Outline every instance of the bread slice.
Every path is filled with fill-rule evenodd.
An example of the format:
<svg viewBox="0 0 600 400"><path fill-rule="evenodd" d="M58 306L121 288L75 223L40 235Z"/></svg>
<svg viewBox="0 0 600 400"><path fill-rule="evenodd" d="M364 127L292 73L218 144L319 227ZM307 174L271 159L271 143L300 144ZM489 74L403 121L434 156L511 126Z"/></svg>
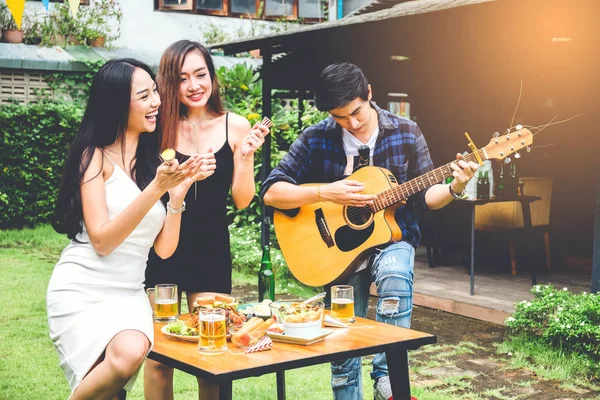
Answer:
<svg viewBox="0 0 600 400"><path fill-rule="evenodd" d="M226 295L218 294L216 295L215 296L215 301L220 301L228 305L236 304L235 303L236 300L235 297L234 297Z"/></svg>
<svg viewBox="0 0 600 400"><path fill-rule="evenodd" d="M194 307L203 306L212 306L215 301L215 296L199 296L201 297L197 297L193 305Z"/></svg>

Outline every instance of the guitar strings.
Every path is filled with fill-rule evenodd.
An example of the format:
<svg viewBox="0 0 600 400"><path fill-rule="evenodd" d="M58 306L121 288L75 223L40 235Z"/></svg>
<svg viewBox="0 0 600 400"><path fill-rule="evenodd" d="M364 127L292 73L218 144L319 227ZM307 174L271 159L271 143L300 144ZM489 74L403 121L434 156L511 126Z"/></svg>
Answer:
<svg viewBox="0 0 600 400"><path fill-rule="evenodd" d="M395 203L405 200L413 194L432 186L430 178L426 184L423 176L428 175L432 175L436 178L436 183L443 181L444 178L451 175L452 170L449 163L438 168L420 177L415 178L400 185L382 192L378 194L373 205L364 206L360 207L356 206L348 206L353 208L346 213L350 218L359 216L365 213L375 213ZM465 161L475 161L475 155L472 153L465 157ZM438 181L437 175L439 172L442 178ZM340 217L332 217L331 220L335 220ZM445 168L450 174L444 172ZM345 218L342 213L341 218ZM420 178L421 183L417 182Z"/></svg>
<svg viewBox="0 0 600 400"><path fill-rule="evenodd" d="M375 213L384 209L395 203L405 200L413 194L433 185L429 177L425 183L424 176L433 175L437 183L442 181L447 177L452 175L452 170L450 166L452 162L437 168L419 177L413 179L395 187L382 192L378 194L373 205L361 206L347 206L352 208L346 213L349 218L357 217L366 213L370 214ZM474 153L470 153L463 159L468 162L477 160ZM344 213L340 216L334 216L329 219L335 221L339 218L344 218ZM436 179L439 172L441 179ZM482 149L477 150L482 155ZM443 171L447 168L447 172ZM419 183L419 178L422 182Z"/></svg>
<svg viewBox="0 0 600 400"><path fill-rule="evenodd" d="M517 104L510 123L509 126L513 127L514 120L516 116L517 112L519 108L520 102L522 97L523 87L523 80L521 76L520 85L520 89Z"/></svg>
<svg viewBox="0 0 600 400"><path fill-rule="evenodd" d="M583 113L579 113L579 114L573 116L565 119L554 122L553 122L558 116L558 115L553 118L550 122L544 125L533 127L530 129L537 129L537 131L533 134L534 136L541 132L544 129L549 126L551 126L567 122L579 117L584 114Z"/></svg>

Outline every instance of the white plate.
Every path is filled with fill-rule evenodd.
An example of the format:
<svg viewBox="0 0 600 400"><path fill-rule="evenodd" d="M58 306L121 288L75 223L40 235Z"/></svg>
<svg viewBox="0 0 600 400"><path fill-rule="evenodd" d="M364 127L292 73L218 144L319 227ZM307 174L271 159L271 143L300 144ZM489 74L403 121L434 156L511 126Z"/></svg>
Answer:
<svg viewBox="0 0 600 400"><path fill-rule="evenodd" d="M267 331L267 335L275 342L279 342L293 344L306 345L310 345L321 341L327 336L335 331L332 329L322 329L321 332L313 337L308 338L292 336L286 335L285 333L281 333L271 332Z"/></svg>
<svg viewBox="0 0 600 400"><path fill-rule="evenodd" d="M171 333L167 331L167 325L166 325L161 328L161 332L166 335L169 336L182 340L190 342L195 342L197 343L199 339L199 335L193 336L184 336Z"/></svg>

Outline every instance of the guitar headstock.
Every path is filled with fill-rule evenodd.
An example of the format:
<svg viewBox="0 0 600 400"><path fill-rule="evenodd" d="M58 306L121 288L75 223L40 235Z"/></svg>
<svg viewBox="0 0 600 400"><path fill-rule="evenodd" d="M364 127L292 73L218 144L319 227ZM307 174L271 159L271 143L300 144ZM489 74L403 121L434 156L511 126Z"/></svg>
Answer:
<svg viewBox="0 0 600 400"><path fill-rule="evenodd" d="M483 148L484 153L487 159L496 159L501 160L513 153L533 143L533 135L527 128L524 128L508 133L502 136L492 138L487 146Z"/></svg>

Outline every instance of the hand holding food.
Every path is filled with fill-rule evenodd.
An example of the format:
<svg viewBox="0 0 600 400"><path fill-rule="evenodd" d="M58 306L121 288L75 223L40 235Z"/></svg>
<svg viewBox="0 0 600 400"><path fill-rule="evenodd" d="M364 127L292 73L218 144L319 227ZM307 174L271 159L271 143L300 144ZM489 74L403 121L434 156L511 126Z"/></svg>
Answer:
<svg viewBox="0 0 600 400"><path fill-rule="evenodd" d="M168 148L169 149L165 149L160 155L163 161L168 165L170 165L173 161L175 159L176 153L174 149Z"/></svg>

